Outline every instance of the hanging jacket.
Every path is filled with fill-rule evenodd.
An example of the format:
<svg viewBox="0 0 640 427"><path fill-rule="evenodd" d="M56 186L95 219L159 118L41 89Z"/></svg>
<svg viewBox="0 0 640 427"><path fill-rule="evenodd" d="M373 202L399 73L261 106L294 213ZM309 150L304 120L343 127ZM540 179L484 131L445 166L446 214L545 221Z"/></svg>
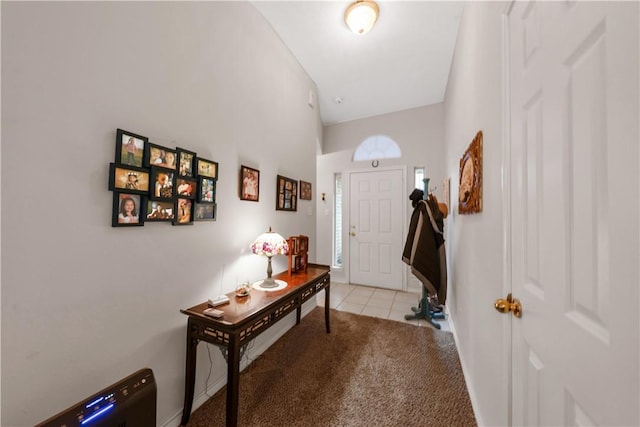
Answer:
<svg viewBox="0 0 640 427"><path fill-rule="evenodd" d="M444 227L443 214L439 209L437 201L430 196L427 201L423 200L419 201L412 214L408 234L403 253L402 260L411 267L411 271L421 282L429 295L437 295L438 302L441 306L446 301L447 285L446 256L443 232Z"/></svg>

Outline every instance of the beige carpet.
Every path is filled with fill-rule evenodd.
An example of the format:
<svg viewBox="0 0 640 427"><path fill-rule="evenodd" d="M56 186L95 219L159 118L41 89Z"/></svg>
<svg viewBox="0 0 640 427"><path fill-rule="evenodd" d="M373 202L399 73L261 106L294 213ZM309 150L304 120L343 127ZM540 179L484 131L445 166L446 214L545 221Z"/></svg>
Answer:
<svg viewBox="0 0 640 427"><path fill-rule="evenodd" d="M239 426L255 427L316 426L476 426L452 334L430 328L332 310L331 315L331 333L326 335L324 323L324 309L318 306L242 372L240 380ZM224 426L226 388L223 388L192 414L188 427Z"/></svg>

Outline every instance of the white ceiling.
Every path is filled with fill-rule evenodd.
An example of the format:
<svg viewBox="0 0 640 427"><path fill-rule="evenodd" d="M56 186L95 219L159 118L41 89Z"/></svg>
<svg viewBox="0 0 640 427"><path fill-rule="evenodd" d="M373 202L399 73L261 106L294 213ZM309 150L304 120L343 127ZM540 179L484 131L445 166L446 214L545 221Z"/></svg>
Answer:
<svg viewBox="0 0 640 427"><path fill-rule="evenodd" d="M323 124L332 124L437 103L443 101L457 34L464 3L451 1L378 1L380 13L377 23L369 33L362 35L351 34L344 22L344 12L351 1L253 1L252 3L271 25L318 87L318 104ZM338 97L342 103L335 102Z"/></svg>

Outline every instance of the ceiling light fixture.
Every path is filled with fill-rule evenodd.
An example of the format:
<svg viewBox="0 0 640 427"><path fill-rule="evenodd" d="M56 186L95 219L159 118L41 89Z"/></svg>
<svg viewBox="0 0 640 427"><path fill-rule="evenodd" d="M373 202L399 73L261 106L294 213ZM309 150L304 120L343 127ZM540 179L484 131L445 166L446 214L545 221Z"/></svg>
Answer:
<svg viewBox="0 0 640 427"><path fill-rule="evenodd" d="M346 9L344 19L345 17L345 22L351 31L356 34L361 35L370 31L377 20L379 13L379 7L374 1L366 0L358 0L353 3Z"/></svg>

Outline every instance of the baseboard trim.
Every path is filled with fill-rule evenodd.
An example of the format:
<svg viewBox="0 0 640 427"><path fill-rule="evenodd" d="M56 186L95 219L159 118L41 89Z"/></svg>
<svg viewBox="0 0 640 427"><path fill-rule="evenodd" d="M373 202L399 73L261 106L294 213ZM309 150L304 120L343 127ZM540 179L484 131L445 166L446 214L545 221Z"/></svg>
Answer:
<svg viewBox="0 0 640 427"><path fill-rule="evenodd" d="M459 357L465 381L465 383L469 396L476 421L478 426L486 425L480 418L478 408L478 400L473 387L470 381L470 377L468 374L468 369L464 359L463 355L460 350L459 342L455 326L455 319L451 315L447 308L447 317L449 324L452 335L453 333L454 340Z"/></svg>

